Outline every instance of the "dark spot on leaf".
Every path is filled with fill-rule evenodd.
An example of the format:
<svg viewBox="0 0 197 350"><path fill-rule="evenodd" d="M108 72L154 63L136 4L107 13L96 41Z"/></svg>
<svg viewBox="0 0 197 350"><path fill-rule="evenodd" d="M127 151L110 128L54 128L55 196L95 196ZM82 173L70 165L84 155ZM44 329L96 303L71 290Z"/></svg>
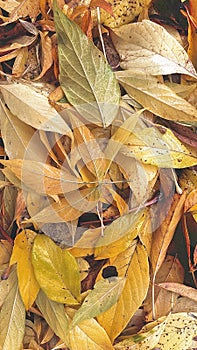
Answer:
<svg viewBox="0 0 197 350"><path fill-rule="evenodd" d="M103 269L102 273L102 277L106 279L106 278L113 277L117 277L118 275L118 274L117 270L115 266L107 266L107 267Z"/></svg>

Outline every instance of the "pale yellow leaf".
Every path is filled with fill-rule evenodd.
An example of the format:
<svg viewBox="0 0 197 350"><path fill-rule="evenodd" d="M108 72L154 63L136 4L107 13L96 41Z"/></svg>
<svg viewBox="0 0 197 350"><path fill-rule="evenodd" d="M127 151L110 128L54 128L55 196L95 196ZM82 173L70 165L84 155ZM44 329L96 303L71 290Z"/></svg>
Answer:
<svg viewBox="0 0 197 350"><path fill-rule="evenodd" d="M15 272L15 268L9 276L9 289L7 295L0 312L0 349L5 350L20 350L22 343L25 330L25 308L20 295L18 287L16 271Z"/></svg>
<svg viewBox="0 0 197 350"><path fill-rule="evenodd" d="M134 74L142 73L154 75L164 75L176 73L185 74L197 78L196 72L185 50L175 38L167 32L168 31L158 24L148 20L144 20L141 22L128 24L112 31L112 39L121 59L121 68L126 69L131 69Z"/></svg>
<svg viewBox="0 0 197 350"><path fill-rule="evenodd" d="M64 120L53 107L49 104L48 100L42 93L37 91L31 86L27 84L17 83L10 84L1 84L0 89L6 104L12 113L25 123L39 130L39 129L48 131L57 132L61 134L67 134L71 135L71 131L69 127Z"/></svg>
<svg viewBox="0 0 197 350"><path fill-rule="evenodd" d="M129 95L133 98L145 108L146 108L153 113L165 119L177 121L194 122L197 120L197 109L188 102L174 93L169 87L162 83L155 77L150 75L144 74L136 74L128 71L120 71L116 73L116 75L120 83L125 89Z"/></svg>
<svg viewBox="0 0 197 350"><path fill-rule="evenodd" d="M163 288L168 291L179 294L180 295L186 297L195 301L197 301L197 290L191 287L185 285L181 283L176 283L174 280L173 282L169 281L167 282L162 282L157 285L162 288Z"/></svg>
<svg viewBox="0 0 197 350"><path fill-rule="evenodd" d="M17 272L19 288L22 300L27 311L31 307L35 300L40 288L34 274L34 272L31 260L32 247L34 239L36 236L36 232L26 229L28 230L23 230L20 234L16 236L14 243L14 247L10 261L10 266L17 262Z"/></svg>
<svg viewBox="0 0 197 350"><path fill-rule="evenodd" d="M75 326L69 333L70 348L73 350L85 350L89 349L94 350L113 350L113 347L109 338L107 334L103 328L99 325L95 319L90 319L88 320L84 320L79 326Z"/></svg>
<svg viewBox="0 0 197 350"><path fill-rule="evenodd" d="M143 163L153 165L162 168L184 168L195 165L197 164L197 152L182 144L180 140L176 137L170 129L164 128L159 132L159 129L154 127L146 128L136 131L135 134L131 135L129 139L128 145L122 147L122 151L126 156L131 155L130 156L142 161Z"/></svg>

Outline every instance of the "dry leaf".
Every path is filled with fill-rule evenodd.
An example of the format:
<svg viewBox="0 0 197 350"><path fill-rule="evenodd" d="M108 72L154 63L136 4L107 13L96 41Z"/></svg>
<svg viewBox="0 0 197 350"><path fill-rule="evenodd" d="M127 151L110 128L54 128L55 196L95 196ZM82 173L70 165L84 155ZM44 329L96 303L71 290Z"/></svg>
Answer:
<svg viewBox="0 0 197 350"><path fill-rule="evenodd" d="M124 69L129 69L135 74L140 74L163 75L177 73L189 75L195 78L197 78L196 72L185 50L176 39L172 36L160 25L147 20L141 22L129 24L111 32L113 42L120 56L121 60L120 66Z"/></svg>
<svg viewBox="0 0 197 350"><path fill-rule="evenodd" d="M13 21L15 21L22 17L26 17L29 16L34 22L40 11L39 6L39 1L41 0L34 0L34 2L33 2L30 0L22 0L17 7L14 8L10 15L10 19Z"/></svg>

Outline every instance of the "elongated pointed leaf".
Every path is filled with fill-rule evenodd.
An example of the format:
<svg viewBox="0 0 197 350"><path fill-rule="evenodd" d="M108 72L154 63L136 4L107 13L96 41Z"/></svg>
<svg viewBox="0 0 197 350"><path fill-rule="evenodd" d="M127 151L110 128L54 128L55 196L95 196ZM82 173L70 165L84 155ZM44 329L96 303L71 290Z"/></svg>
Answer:
<svg viewBox="0 0 197 350"><path fill-rule="evenodd" d="M85 299L81 307L77 311L73 319L72 326L75 326L84 320L88 319L93 318L106 311L111 308L111 306L116 303L120 296L125 283L125 278L114 278L113 280L107 279L101 280L95 284L94 288Z"/></svg>
<svg viewBox="0 0 197 350"><path fill-rule="evenodd" d="M179 96L174 93L169 87L164 84L160 83L156 77L150 75L144 74L134 74L133 72L125 71L121 71L117 73L118 80L125 89L129 95L133 98L145 108L146 108L153 113L165 119L177 121L193 122L197 122L197 109L185 100Z"/></svg>
<svg viewBox="0 0 197 350"><path fill-rule="evenodd" d="M118 273L120 277L126 277L126 282L123 289L122 293L118 301L107 311L103 313L97 317L99 323L106 331L109 336L112 340L116 338L119 333L123 330L133 315L137 310L142 303L146 296L149 284L149 274L148 257L147 253L145 249L141 244L137 244L132 246L125 251L118 255L116 259L113 259L111 263L117 268Z"/></svg>
<svg viewBox="0 0 197 350"><path fill-rule="evenodd" d="M60 66L60 84L68 100L83 116L87 120L100 126L108 127L116 116L118 111L120 94L120 90L113 72L102 54L86 36L77 24L73 22L60 11L55 0L54 5L54 16L58 42L58 47Z"/></svg>
<svg viewBox="0 0 197 350"><path fill-rule="evenodd" d="M68 338L67 334L68 330L68 318L65 312L63 304L59 303L56 302L49 299L41 289L36 299L36 303L39 309L42 313L46 321L51 328L60 339L66 344L68 344Z"/></svg>
<svg viewBox="0 0 197 350"><path fill-rule="evenodd" d="M37 295L40 288L34 274L33 268L31 260L31 256L33 241L36 235L36 233L30 230L23 230L15 239L13 251L10 261L10 265L17 263L17 273L20 293L25 306L27 310L31 307L35 300Z"/></svg>
<svg viewBox="0 0 197 350"><path fill-rule="evenodd" d="M16 83L18 84L12 83L14 84L1 84L0 89L6 104L12 113L25 123L37 129L49 131L57 132L61 134L70 134L71 132L69 127L63 119L58 113L49 103L47 98L39 92L39 93L28 84Z"/></svg>
<svg viewBox="0 0 197 350"><path fill-rule="evenodd" d="M0 316L0 350L20 350L21 348L23 338L25 330L25 308L20 295L18 287L16 271L14 270L9 277L10 283L8 293L6 298L1 309Z"/></svg>
<svg viewBox="0 0 197 350"><path fill-rule="evenodd" d="M89 349L100 350L112 350L114 349L108 336L106 332L98 323L95 319L89 319L81 322L81 323L70 330L69 333L70 348L73 350L85 350Z"/></svg>
<svg viewBox="0 0 197 350"><path fill-rule="evenodd" d="M80 276L77 263L75 259L68 251L64 250L59 247L48 237L44 235L37 235L34 242L32 253L32 260L34 268L35 275L38 282L40 286L49 298L53 300L61 303L72 304L78 304L78 300L80 293Z"/></svg>
<svg viewBox="0 0 197 350"><path fill-rule="evenodd" d="M167 30L158 24L148 20L144 20L141 22L129 24L116 29L111 33L113 42L122 60L121 65L122 69L131 69L134 74L141 73L156 75L163 75L175 73L190 75L195 78L197 77L196 72L184 48L173 36L169 34Z"/></svg>

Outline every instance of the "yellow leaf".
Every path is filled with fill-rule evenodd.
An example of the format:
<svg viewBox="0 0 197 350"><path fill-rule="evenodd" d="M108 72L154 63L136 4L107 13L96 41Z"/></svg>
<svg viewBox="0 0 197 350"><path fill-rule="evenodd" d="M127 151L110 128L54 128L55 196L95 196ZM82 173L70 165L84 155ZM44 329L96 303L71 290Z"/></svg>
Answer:
<svg viewBox="0 0 197 350"><path fill-rule="evenodd" d="M97 259L103 259L112 257L117 255L123 251L130 247L133 241L137 236L142 228L142 226L147 218L147 214L146 210L142 210L136 213L130 213L117 219L104 229L104 234L98 240L96 244L94 254Z"/></svg>
<svg viewBox="0 0 197 350"><path fill-rule="evenodd" d="M145 108L146 108L153 113L165 119L176 121L195 122L197 119L197 109L185 100L177 95L168 87L164 84L159 82L157 78L153 76L145 74L134 74L128 70L117 72L116 75L120 83L125 89L129 95L133 98Z"/></svg>
<svg viewBox="0 0 197 350"><path fill-rule="evenodd" d="M129 144L122 148L122 152L128 156L129 155L138 159L142 161L143 163L153 165L162 168L184 168L195 165L197 164L197 151L191 151L189 147L184 146L176 137L170 129L164 128L162 134L157 128L151 127L149 128L145 128L140 131L138 131L137 135L131 135L129 139Z"/></svg>
<svg viewBox="0 0 197 350"><path fill-rule="evenodd" d="M130 247L112 260L110 260L110 264L116 267L120 277L126 277L126 281L121 295L119 299L115 305L114 305L107 311L97 317L99 323L106 331L112 341L117 337L126 326L129 321L133 315L142 303L146 296L148 290L149 282L149 269L148 258L147 253L144 247L139 243Z"/></svg>
<svg viewBox="0 0 197 350"><path fill-rule="evenodd" d="M190 314L185 312L167 315L167 317L163 317L154 322L150 323L146 326L137 334L117 344L115 347L116 350L132 349L133 350L145 350L154 349L158 348L164 350L184 350L192 348L196 342L192 340L196 334L197 319L197 314L195 313Z"/></svg>
<svg viewBox="0 0 197 350"><path fill-rule="evenodd" d="M134 74L138 74L165 75L175 73L185 74L197 78L196 72L183 46L171 35L168 32L165 28L158 24L148 20L144 20L141 22L128 24L112 31L112 39L121 59L121 68L131 70Z"/></svg>
<svg viewBox="0 0 197 350"><path fill-rule="evenodd" d="M47 296L52 300L60 303L71 304L78 304L78 300L80 296L80 275L77 263L74 257L66 250L64 250L57 246L50 238L45 235L40 234L35 237L32 253L32 261L36 278L40 286Z"/></svg>
<svg viewBox="0 0 197 350"><path fill-rule="evenodd" d="M85 320L81 322L79 326L75 326L69 333L70 347L73 350L85 350L89 349L100 350L113 350L113 347L109 338L107 334L103 328L98 324L96 320L92 319L88 319L90 320Z"/></svg>
<svg viewBox="0 0 197 350"><path fill-rule="evenodd" d="M27 229L28 230L24 230L19 234L15 237L13 252L10 261L10 266L17 262L17 273L20 293L26 309L28 310L34 302L38 293L40 287L39 286L35 277L33 268L31 260L32 247L33 243L36 233L32 231Z"/></svg>
<svg viewBox="0 0 197 350"><path fill-rule="evenodd" d="M100 228L90 229L84 232L80 239L77 241L73 247L69 249L69 251L73 256L78 257L83 257L88 255L92 255L94 252L94 248L98 239L100 238L101 232L101 228L99 227Z"/></svg>

